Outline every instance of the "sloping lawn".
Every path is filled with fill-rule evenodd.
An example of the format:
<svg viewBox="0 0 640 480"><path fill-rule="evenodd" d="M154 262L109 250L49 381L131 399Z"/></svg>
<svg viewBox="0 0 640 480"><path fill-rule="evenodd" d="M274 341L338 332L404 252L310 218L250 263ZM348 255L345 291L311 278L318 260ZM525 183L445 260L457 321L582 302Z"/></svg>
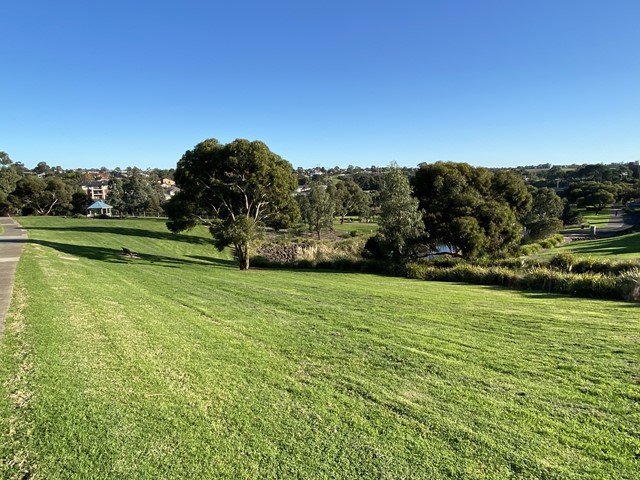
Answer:
<svg viewBox="0 0 640 480"><path fill-rule="evenodd" d="M582 213L583 223L590 226L595 226L599 228L604 228L608 226L610 222L610 220L614 214L614 209L610 207L602 209L597 215L593 210L588 210L584 208L578 210ZM580 229L581 225L574 225L567 228L568 229Z"/></svg>
<svg viewBox="0 0 640 480"><path fill-rule="evenodd" d="M358 234L372 235L372 234L376 233L379 228L378 224L373 222L362 222L348 218L342 225L339 219L334 221L333 227L335 231L342 232L351 232L355 231Z"/></svg>
<svg viewBox="0 0 640 480"><path fill-rule="evenodd" d="M276 270L241 272L229 258L217 256L203 229L189 235L172 235L157 221L22 218L30 239L18 268L14 299L0 348L0 478L83 479L336 478L533 479L638 478L640 455L640 311L636 305L516 292L494 288L418 281L359 274ZM139 253L140 259L121 256L122 246Z"/></svg>
<svg viewBox="0 0 640 480"><path fill-rule="evenodd" d="M610 207L602 209L597 215L594 211L586 210L584 211L583 216L584 221L590 225L595 225L601 228L606 227L609 223L609 222L614 210Z"/></svg>
<svg viewBox="0 0 640 480"><path fill-rule="evenodd" d="M640 233L634 233L615 237L592 240L584 240L572 242L562 247L551 249L541 253L540 255L553 255L563 252L568 252L582 256L592 256L614 258L638 258L640 255Z"/></svg>

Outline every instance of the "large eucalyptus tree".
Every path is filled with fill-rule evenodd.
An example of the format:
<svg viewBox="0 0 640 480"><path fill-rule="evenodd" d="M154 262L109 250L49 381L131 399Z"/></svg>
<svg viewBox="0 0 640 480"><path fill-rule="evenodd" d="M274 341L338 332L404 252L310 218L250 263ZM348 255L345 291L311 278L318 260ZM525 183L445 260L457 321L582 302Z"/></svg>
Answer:
<svg viewBox="0 0 640 480"><path fill-rule="evenodd" d="M263 142L239 139L227 144L221 144L215 139L207 139L186 152L178 162L175 174L175 181L180 190L168 203L165 208L169 218L167 225L170 230L176 232L186 230L200 223L207 224L219 251L232 244L242 270L249 269L250 244L258 237L264 226L269 226L270 222L281 222L284 217L294 217L297 213L297 206L292 196L297 185L295 173L290 163L271 151Z"/></svg>

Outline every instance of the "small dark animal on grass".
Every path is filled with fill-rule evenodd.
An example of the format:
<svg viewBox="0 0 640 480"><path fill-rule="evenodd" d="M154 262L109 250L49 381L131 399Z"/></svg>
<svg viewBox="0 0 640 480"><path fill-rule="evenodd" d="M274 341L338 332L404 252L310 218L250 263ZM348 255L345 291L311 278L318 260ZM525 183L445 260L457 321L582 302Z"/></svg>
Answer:
<svg viewBox="0 0 640 480"><path fill-rule="evenodd" d="M138 257L138 254L134 252L127 248L123 247L122 248L122 255L128 256L133 258L134 257Z"/></svg>

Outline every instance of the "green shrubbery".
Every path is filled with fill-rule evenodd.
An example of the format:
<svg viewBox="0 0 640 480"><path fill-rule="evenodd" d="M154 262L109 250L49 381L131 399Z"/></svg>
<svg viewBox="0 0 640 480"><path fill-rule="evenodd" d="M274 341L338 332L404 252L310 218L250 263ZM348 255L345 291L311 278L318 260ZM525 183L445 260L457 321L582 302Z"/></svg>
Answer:
<svg viewBox="0 0 640 480"><path fill-rule="evenodd" d="M634 301L640 301L640 264L636 262L609 262L610 270L605 272L584 271L577 273L571 269L582 263L562 254L554 257L547 265L525 262L520 265L505 266L507 262L502 262L502 265L485 265L466 263L460 263L442 268L442 262L421 261L411 263L406 266L406 275L410 278L437 281L452 281L488 285L496 285L529 290L535 290L591 298L598 298Z"/></svg>
<svg viewBox="0 0 640 480"><path fill-rule="evenodd" d="M640 269L640 261L631 259L623 260L609 260L601 258L591 257L577 257L572 254L567 252L563 252L552 256L549 261L549 265L554 268L569 273L598 273L615 276Z"/></svg>
<svg viewBox="0 0 640 480"><path fill-rule="evenodd" d="M564 238L561 234L557 234L552 236L535 243L525 244L520 246L519 253L520 255L525 256L531 255L537 253L542 250L545 249L553 248L560 245L564 242Z"/></svg>
<svg viewBox="0 0 640 480"><path fill-rule="evenodd" d="M485 285L494 285L527 290L533 290L591 298L626 300L635 302L640 301L640 260L609 260L587 257L577 257L570 253L558 253L549 259L525 257L494 260L484 259L473 261L447 255L400 264L385 260L361 258L360 254L364 249L364 240L359 237L334 243L308 240L275 244L266 244L252 262L256 267L319 269L376 273L433 281L461 282ZM545 240L545 245L558 245L562 240L562 236L558 235ZM523 247L547 248L538 243Z"/></svg>

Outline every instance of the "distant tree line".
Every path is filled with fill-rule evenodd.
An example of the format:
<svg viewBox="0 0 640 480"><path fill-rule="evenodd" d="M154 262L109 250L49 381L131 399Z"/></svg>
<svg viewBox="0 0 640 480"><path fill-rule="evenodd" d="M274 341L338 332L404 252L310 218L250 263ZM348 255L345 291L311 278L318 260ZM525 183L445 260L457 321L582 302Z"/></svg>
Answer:
<svg viewBox="0 0 640 480"><path fill-rule="evenodd" d="M150 214L163 213L162 207L165 202L164 192L160 185L162 178L173 178L173 170L152 169L144 171L134 167L123 170L117 168L111 171L103 167L97 170L77 169L73 170L51 167L45 162L40 162L32 169L28 169L21 163L12 161L7 152L0 152L0 214L37 215L66 215L86 213L86 209L93 201L80 186L101 180L107 184L107 195L105 201L113 206L119 214L132 214L136 212L146 212Z"/></svg>
<svg viewBox="0 0 640 480"><path fill-rule="evenodd" d="M398 260L446 250L449 254L463 257L506 256L516 251L520 244L544 238L556 232L565 224L581 221L578 208L589 208L596 212L615 203L640 198L640 171L637 163L543 168L488 169L455 162L422 163L418 168L402 168L394 164L387 167L293 169L291 164L274 153L262 142L239 139L227 145L210 138L199 144L181 158L175 171L127 169L108 171L66 170L41 162L32 170L12 161L6 153L0 151L0 209L5 213L60 215L83 212L90 201L79 184L109 177L109 192L105 200L122 214L166 212L169 229L178 232L200 224L207 225L219 249L231 245L243 269L248 268L252 245L267 227L277 230L299 226L301 222L320 239L323 231L332 230L336 217L343 224L351 215L365 221L376 218L381 230L366 243L370 256ZM166 177L175 179L179 192L166 203L160 181Z"/></svg>

